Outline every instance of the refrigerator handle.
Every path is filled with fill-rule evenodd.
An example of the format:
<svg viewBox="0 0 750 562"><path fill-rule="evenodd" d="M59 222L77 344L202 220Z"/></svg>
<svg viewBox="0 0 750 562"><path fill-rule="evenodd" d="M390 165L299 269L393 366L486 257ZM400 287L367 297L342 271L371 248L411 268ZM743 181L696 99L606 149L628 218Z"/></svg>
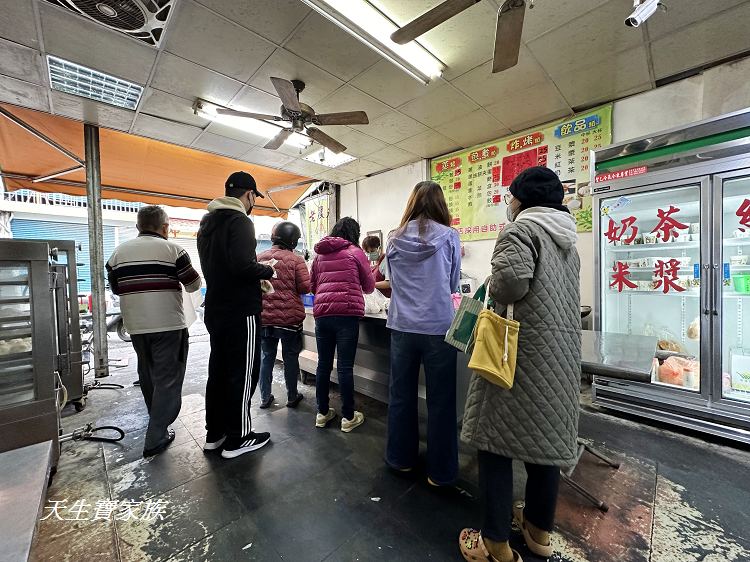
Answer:
<svg viewBox="0 0 750 562"><path fill-rule="evenodd" d="M705 307L703 310L703 314L707 316L711 314L711 310L710 307L713 301L713 299L709 294L709 298L705 299ZM706 271L703 275L703 279L701 282L702 286L705 281L709 279L709 275L710 265L708 264L703 264L703 269ZM704 293L704 297L710 292L706 289Z"/></svg>
<svg viewBox="0 0 750 562"><path fill-rule="evenodd" d="M715 290L711 291L712 295L712 303L711 307L712 309L712 313L715 317L719 315L718 306L718 302L717 294L719 293L719 289L713 288ZM714 262L713 266L713 270L715 271L719 270L719 264ZM718 286L721 287L721 285Z"/></svg>

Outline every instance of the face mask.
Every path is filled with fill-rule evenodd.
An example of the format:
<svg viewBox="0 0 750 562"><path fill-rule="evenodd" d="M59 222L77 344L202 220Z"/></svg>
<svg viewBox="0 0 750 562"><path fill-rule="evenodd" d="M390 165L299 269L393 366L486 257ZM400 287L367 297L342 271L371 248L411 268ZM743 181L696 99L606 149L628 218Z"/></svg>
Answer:
<svg viewBox="0 0 750 562"><path fill-rule="evenodd" d="M369 260L372 261L376 261L380 256L380 252L376 250L377 251L369 252L368 254Z"/></svg>
<svg viewBox="0 0 750 562"><path fill-rule="evenodd" d="M506 215L508 222L513 222L514 220L514 218L512 210L510 205L509 204L506 208Z"/></svg>

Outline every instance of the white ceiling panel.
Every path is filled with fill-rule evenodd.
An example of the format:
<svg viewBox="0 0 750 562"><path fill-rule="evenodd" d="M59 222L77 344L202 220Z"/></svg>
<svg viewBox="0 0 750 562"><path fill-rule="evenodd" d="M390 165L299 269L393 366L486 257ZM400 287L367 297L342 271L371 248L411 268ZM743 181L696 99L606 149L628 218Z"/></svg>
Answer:
<svg viewBox="0 0 750 562"><path fill-rule="evenodd" d="M227 156L234 158L238 158L248 152L254 145L207 132L204 132L198 139L193 142L192 147Z"/></svg>
<svg viewBox="0 0 750 562"><path fill-rule="evenodd" d="M446 84L421 97L401 106L399 110L426 125L433 127L454 120L459 117L475 111L479 106L451 85Z"/></svg>
<svg viewBox="0 0 750 562"><path fill-rule="evenodd" d="M517 65L505 71L496 74L492 74L492 62L486 63L453 80L452 84L479 104L485 105L493 103L514 92L545 81L547 77L545 70L541 67L526 47L522 46L519 56L519 61Z"/></svg>
<svg viewBox="0 0 750 562"><path fill-rule="evenodd" d="M421 158L419 156L402 149L396 146L388 146L388 147L368 155L367 159L373 162L384 165L389 168L393 168L417 161Z"/></svg>
<svg viewBox="0 0 750 562"><path fill-rule="evenodd" d="M133 125L132 132L139 135L176 144L189 146L202 131L200 128L173 122L145 115L139 115Z"/></svg>
<svg viewBox="0 0 750 562"><path fill-rule="evenodd" d="M297 0L256 0L248 1L226 0L196 0L201 4L207 7L264 37L276 43L281 43L311 10Z"/></svg>
<svg viewBox="0 0 750 562"><path fill-rule="evenodd" d="M300 96L301 101L309 105L313 105L339 88L344 82L332 75L292 53L283 49L277 49L254 75L249 84L267 92L275 94L275 90L270 80L272 76L291 80L296 79L302 80L306 85Z"/></svg>
<svg viewBox="0 0 750 562"><path fill-rule="evenodd" d="M240 158L243 160L251 163L273 167L280 168L285 164L291 162L294 158L278 151L264 149L262 146L258 146L251 149Z"/></svg>
<svg viewBox="0 0 750 562"><path fill-rule="evenodd" d="M716 116L750 107L750 87L748 87L748 78L750 74L750 57L735 62L708 70L705 74L705 84L703 92L703 102L702 115L707 116Z"/></svg>
<svg viewBox="0 0 750 562"><path fill-rule="evenodd" d="M313 178L317 178L321 174L327 172L331 168L301 159L294 159L283 166L286 171Z"/></svg>
<svg viewBox="0 0 750 562"><path fill-rule="evenodd" d="M511 131L482 108L472 113L462 117L454 121L443 124L435 128L438 132L455 141L462 146L466 147L481 143L487 140L499 138L509 133Z"/></svg>
<svg viewBox="0 0 750 562"><path fill-rule="evenodd" d="M371 49L335 25L316 13L312 13L304 22L285 45L286 49L325 70L342 80L348 81L380 60L380 56Z"/></svg>
<svg viewBox="0 0 750 562"><path fill-rule="evenodd" d="M409 75L389 61L384 59L353 79L350 84L393 107L396 107L430 92L443 83L439 79L426 86Z"/></svg>
<svg viewBox="0 0 750 562"><path fill-rule="evenodd" d="M739 6L723 12L712 18L703 21L651 43L651 52L656 80L665 77L745 51L750 50L750 32L747 27L750 20L750 2L746 2Z"/></svg>
<svg viewBox="0 0 750 562"><path fill-rule="evenodd" d="M47 88L12 78L8 77L0 76L0 102L5 102L33 109L49 112L49 104L47 94Z"/></svg>
<svg viewBox="0 0 750 562"><path fill-rule="evenodd" d="M507 127L514 131L518 130L530 124L542 123L542 118L552 114L559 114L564 115L571 112L570 108L552 83L548 81L517 92L514 95L486 107L487 111Z"/></svg>
<svg viewBox="0 0 750 562"><path fill-rule="evenodd" d="M52 90L51 94L53 110L55 114L117 130L125 131L129 130L135 116L134 112L83 98Z"/></svg>
<svg viewBox="0 0 750 562"><path fill-rule="evenodd" d="M407 151L418 155L424 158L428 158L439 155L451 152L462 147L450 138L431 130L400 142L397 146Z"/></svg>
<svg viewBox="0 0 750 562"><path fill-rule="evenodd" d="M563 26L552 31L527 44L536 59L552 77L560 76L582 66L604 60L617 53L643 44L643 30L625 26L623 22L632 9L632 3L621 0L611 0L597 9L589 12Z"/></svg>
<svg viewBox="0 0 750 562"><path fill-rule="evenodd" d="M168 119L203 128L208 125L209 121L194 114L192 107L194 100L185 99L153 88L148 88L144 93L140 106L141 113L149 114Z"/></svg>
<svg viewBox="0 0 750 562"><path fill-rule="evenodd" d="M40 12L46 52L115 76L133 81L141 85L146 84L158 51L141 42L125 36L117 32L109 30L98 24L60 9L46 2L38 2Z"/></svg>
<svg viewBox="0 0 750 562"><path fill-rule="evenodd" d="M653 41L691 24L712 18L724 11L747 2L747 0L713 0L709 2L704 0L682 0L678 2L669 2L667 11L657 11L646 23L651 41Z"/></svg>
<svg viewBox="0 0 750 562"><path fill-rule="evenodd" d="M348 127L324 127L325 132L333 137L347 147L346 153L359 158L370 154L387 147L387 144L368 135Z"/></svg>
<svg viewBox="0 0 750 562"><path fill-rule="evenodd" d="M394 144L400 141L425 131L429 129L426 126L407 116L394 111L389 112L374 119L371 119L369 125L360 125L352 126L352 128L376 138L389 144Z"/></svg>
<svg viewBox="0 0 750 562"><path fill-rule="evenodd" d="M246 143L251 146L255 146L261 144L265 144L271 137L264 135L260 135L216 122L211 122L205 129L206 132Z"/></svg>
<svg viewBox="0 0 750 562"><path fill-rule="evenodd" d="M166 49L170 52L243 82L247 81L271 54L275 47L268 41L242 27L216 15L202 6L189 1L179 3L172 17L166 43Z"/></svg>
<svg viewBox="0 0 750 562"><path fill-rule="evenodd" d="M522 38L524 42L530 41L549 31L566 25L571 21L600 6L609 0L554 0L535 3L534 9L527 9L525 16ZM629 0L626 0L622 3L627 4ZM628 5L632 7L632 2Z"/></svg>
<svg viewBox="0 0 750 562"><path fill-rule="evenodd" d="M231 107L240 110L264 113L272 115L280 115L281 102L278 97L267 93L254 87L249 86L245 86L231 104Z"/></svg>
<svg viewBox="0 0 750 562"><path fill-rule="evenodd" d="M637 48L615 54L606 60L593 65L585 65L571 72L555 76L555 83L571 107L580 107L619 98L630 93L635 89L647 89L651 86L648 65L647 52L645 46Z"/></svg>
<svg viewBox="0 0 750 562"><path fill-rule="evenodd" d="M2 3L2 9L0 9L0 36L15 42L31 47L38 48L38 41L33 8L33 0L7 0Z"/></svg>
<svg viewBox="0 0 750 562"><path fill-rule="evenodd" d="M335 169L343 172L352 174L357 177L362 177L383 170L384 166L380 164L366 160L358 159L338 167Z"/></svg>
<svg viewBox="0 0 750 562"><path fill-rule="evenodd" d="M343 185L351 182L355 180L356 175L337 169L333 169L321 174L320 175L320 179L324 179L330 181Z"/></svg>
<svg viewBox="0 0 750 562"><path fill-rule="evenodd" d="M44 85L43 74L43 59L35 49L29 48L16 43L0 39L0 74L20 79L40 85Z"/></svg>
<svg viewBox="0 0 750 562"><path fill-rule="evenodd" d="M152 84L156 88L186 99L201 98L211 102L225 105L243 88L241 83L164 51L159 60Z"/></svg>
<svg viewBox="0 0 750 562"><path fill-rule="evenodd" d="M389 107L376 99L348 85L344 85L332 94L316 104L315 109L316 113L326 113L350 111L365 111L368 117L371 122L378 117L390 111Z"/></svg>

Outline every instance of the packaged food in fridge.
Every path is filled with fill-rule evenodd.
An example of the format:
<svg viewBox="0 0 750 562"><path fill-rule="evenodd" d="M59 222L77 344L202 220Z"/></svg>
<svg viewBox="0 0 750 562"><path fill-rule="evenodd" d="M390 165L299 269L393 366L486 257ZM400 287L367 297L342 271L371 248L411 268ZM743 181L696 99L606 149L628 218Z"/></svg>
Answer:
<svg viewBox="0 0 750 562"><path fill-rule="evenodd" d="M670 357L661 364L659 368L658 378L659 382L673 385L682 386L684 381L683 374L683 369L682 365L674 361L675 357Z"/></svg>
<svg viewBox="0 0 750 562"><path fill-rule="evenodd" d="M700 340L700 318L696 317L690 324L687 329L686 332L687 337L692 340Z"/></svg>

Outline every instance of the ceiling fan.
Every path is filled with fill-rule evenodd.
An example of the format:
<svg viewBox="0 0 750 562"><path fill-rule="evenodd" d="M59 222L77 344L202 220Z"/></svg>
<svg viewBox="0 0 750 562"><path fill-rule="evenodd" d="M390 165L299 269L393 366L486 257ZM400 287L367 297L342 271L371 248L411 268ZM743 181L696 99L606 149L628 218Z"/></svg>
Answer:
<svg viewBox="0 0 750 562"><path fill-rule="evenodd" d="M289 136L296 132L305 134L315 141L337 154L345 151L346 147L321 130L309 125L362 125L369 124L368 115L363 111L356 111L316 114L312 107L299 101L299 94L305 89L305 83L299 80L288 80L271 76L270 79L282 102L279 116L242 111L224 108L216 108L216 114L250 118L275 122L282 121L291 123L290 127L281 129L277 135L265 144L263 148L275 150L279 148Z"/></svg>
<svg viewBox="0 0 750 562"><path fill-rule="evenodd" d="M498 11L494 49L493 74L515 66L518 61L526 4L525 0L505 0ZM404 44L413 40L436 27L482 0L446 0L394 32L391 36L391 40L398 44ZM533 0L529 0L529 5L533 8Z"/></svg>

